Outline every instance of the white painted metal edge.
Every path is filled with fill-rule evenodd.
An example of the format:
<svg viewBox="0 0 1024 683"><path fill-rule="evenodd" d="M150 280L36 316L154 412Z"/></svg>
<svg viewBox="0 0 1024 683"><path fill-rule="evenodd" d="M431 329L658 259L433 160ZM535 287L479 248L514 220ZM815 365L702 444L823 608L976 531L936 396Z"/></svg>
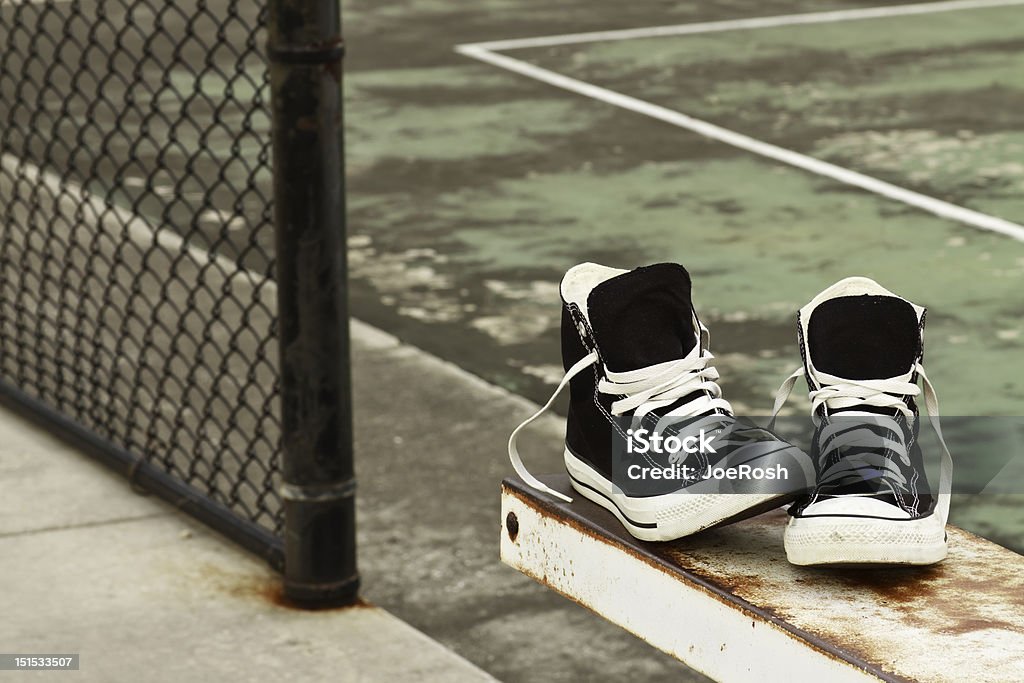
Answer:
<svg viewBox="0 0 1024 683"><path fill-rule="evenodd" d="M729 682L792 683L796 681L860 682L881 680L864 670L820 649L742 606L728 603L697 583L692 583L553 516L546 515L510 491L503 488L501 561L582 605L717 681ZM514 542L504 524L511 512L519 523Z"/></svg>

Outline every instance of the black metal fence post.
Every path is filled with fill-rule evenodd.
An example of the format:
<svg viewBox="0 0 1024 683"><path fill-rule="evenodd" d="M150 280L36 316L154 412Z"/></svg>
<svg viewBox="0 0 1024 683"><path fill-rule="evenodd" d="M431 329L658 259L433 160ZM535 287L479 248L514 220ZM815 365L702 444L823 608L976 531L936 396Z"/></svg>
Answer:
<svg viewBox="0 0 1024 683"><path fill-rule="evenodd" d="M347 304L341 67L343 54L339 0L270 0L268 18L273 124L273 160L283 435L283 497L285 509L285 598L303 606L348 605L356 600L359 583L355 552L355 520L350 371Z"/></svg>

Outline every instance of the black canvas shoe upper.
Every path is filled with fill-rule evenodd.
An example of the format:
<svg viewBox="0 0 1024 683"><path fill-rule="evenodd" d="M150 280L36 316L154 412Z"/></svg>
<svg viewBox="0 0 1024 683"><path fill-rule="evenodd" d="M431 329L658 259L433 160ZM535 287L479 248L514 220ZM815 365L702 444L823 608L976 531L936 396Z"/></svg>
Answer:
<svg viewBox="0 0 1024 683"><path fill-rule="evenodd" d="M613 405L618 397L597 390L606 370L623 373L681 359L695 351L701 341L700 325L691 304L691 282L688 272L679 264L663 263L624 272L595 286L588 295L585 308L576 302L563 300L563 364L567 369L588 353L596 351L599 359L590 372L584 372L572 379L570 386L570 403L567 419L566 446L575 455L609 479L613 479L613 448L626 437L621 432L630 422L629 416L613 416ZM705 393L710 400L717 402L707 413L731 414L731 409L719 393L695 392L648 412L642 423L650 429L665 414ZM662 487L645 487L648 495L657 495L679 489L678 482L665 481Z"/></svg>
<svg viewBox="0 0 1024 683"><path fill-rule="evenodd" d="M807 348L816 370L839 377L864 380L893 377L905 374L923 354L921 335L922 325L913 306L908 302L894 296L866 295L833 298L822 303L814 309L808 322Z"/></svg>
<svg viewBox="0 0 1024 683"><path fill-rule="evenodd" d="M933 513L939 498L928 482L922 450L918 441L920 418L915 397L920 394L919 378L926 383L926 397L935 403L932 388L922 373L924 309L894 295L867 278L849 278L824 291L798 314L799 338L805 366L782 385L787 395L793 379L801 374L806 378L814 413L815 430L811 454L816 466L816 483L809 497L789 510L793 516L831 515L838 510L859 510L854 516L914 519ZM948 450L944 454L940 489L949 486ZM929 409L937 430L937 403ZM942 514L949 508L947 495ZM776 401L776 412L784 399Z"/></svg>
<svg viewBox="0 0 1024 683"><path fill-rule="evenodd" d="M609 370L623 372L682 358L691 352L699 341L691 299L691 282L689 274L680 264L663 263L635 269L600 283L589 293L587 310L594 341L599 341L599 352L601 359ZM563 305L578 324L587 322L578 307L573 315L569 304L563 300Z"/></svg>
<svg viewBox="0 0 1024 683"><path fill-rule="evenodd" d="M698 320L691 302L691 280L681 265L665 263L625 271L587 263L568 270L562 282L562 353L566 376L544 408L520 425L509 438L509 454L518 474L532 487L566 500L527 472L516 449L517 433L548 408L567 382L571 389L565 441L567 455L627 497L642 498L678 492L775 494L778 490L759 481L720 485L701 478L704 473L722 464L793 469L802 490L813 470L804 454L766 430L743 424L733 417L730 404L722 398L706 328ZM693 445L696 438L707 447L714 438L716 447L634 450L632 437L639 430ZM653 473L687 471L683 477L641 477L639 482L625 475L634 464Z"/></svg>
<svg viewBox="0 0 1024 683"><path fill-rule="evenodd" d="M672 493L695 483L668 480L635 485L622 473L631 464L661 468L673 463L689 465L696 478L727 459L765 465L771 462L785 463L803 483L811 471L805 455L766 430L739 423L732 415L731 405L721 397L717 372L710 365L709 334L697 317L691 301L691 280L686 270L678 264L663 263L622 272L594 285L583 302L572 287L563 288L563 361L567 370L591 352L599 357L590 372L582 372L572 379L565 445L571 453L635 498ZM665 453L630 454L625 451L626 430L643 428L666 437L694 435L703 429L716 434L718 447L714 453L669 454ZM616 394L617 388L631 386L628 380L635 372L654 374L653 384L668 379L654 396ZM736 485L739 490L757 487L750 482Z"/></svg>
<svg viewBox="0 0 1024 683"><path fill-rule="evenodd" d="M820 420L814 436L812 455L817 464L820 482L814 492L814 500L853 494L868 495L905 511L913 518L931 512L933 503L928 484L921 450L917 440L919 421L907 420L898 409L859 404L832 409L824 402L818 409ZM808 322L807 351L818 376L826 375L855 380L875 380L902 376L912 372L923 353L921 335L922 323L911 303L895 297L864 294L830 299L814 309ZM867 438L849 446L832 447L831 432L839 436L854 430ZM913 395L899 396L916 417L918 412ZM821 482L821 474L838 471L845 475ZM891 421L863 416L863 412L889 417ZM793 515L801 513L807 507L798 505L792 511Z"/></svg>

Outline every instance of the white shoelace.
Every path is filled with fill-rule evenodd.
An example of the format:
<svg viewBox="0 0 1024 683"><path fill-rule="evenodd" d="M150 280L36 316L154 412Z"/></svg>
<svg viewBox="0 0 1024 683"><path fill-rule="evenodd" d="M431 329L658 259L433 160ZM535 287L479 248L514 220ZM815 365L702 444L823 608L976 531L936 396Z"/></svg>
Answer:
<svg viewBox="0 0 1024 683"><path fill-rule="evenodd" d="M913 412L899 396L915 397L923 393L916 383L897 378L874 380L849 380L818 372L819 378L824 385L818 390L809 392L813 415L823 405L830 410L866 406L895 409L910 421L915 419ZM935 512L945 525L947 520L950 503L952 476L952 458L941 431L937 395L921 363L916 363L910 376L915 372L921 377L926 409L942 450L938 491ZM830 439L826 453L845 446L883 445L893 450L908 467L909 457L904 444L882 439L868 428L844 431L847 427L836 426L823 429L820 437L824 443ZM777 392L773 412L773 421L790 395L798 379L807 375L802 365L784 381ZM875 457L862 453L857 456L858 462L882 468L901 486L906 484L905 479L895 466L880 454ZM870 413L850 413L870 423L886 427L897 433L902 433L895 420ZM849 473L849 466L837 465L822 473L819 483L833 483Z"/></svg>
<svg viewBox="0 0 1024 683"><path fill-rule="evenodd" d="M664 424L670 424L686 417L695 417L713 411L732 413L731 404L721 397L721 389L716 382L720 374L708 363L715 357L699 342L685 358L666 362L631 371L616 373L605 368L605 379L598 381L598 391L606 395L623 397L611 403L611 414L617 417L635 409L634 419L639 419L650 412L698 391L700 395L676 408L661 418L656 429L661 430ZM573 377L599 361L597 351L592 351L569 369L547 402L513 431L508 441L508 453L517 475L533 488L568 502L572 502L571 498L550 488L530 473L525 466L517 449L517 439L521 431L548 410L557 397ZM714 421L716 416L709 416Z"/></svg>

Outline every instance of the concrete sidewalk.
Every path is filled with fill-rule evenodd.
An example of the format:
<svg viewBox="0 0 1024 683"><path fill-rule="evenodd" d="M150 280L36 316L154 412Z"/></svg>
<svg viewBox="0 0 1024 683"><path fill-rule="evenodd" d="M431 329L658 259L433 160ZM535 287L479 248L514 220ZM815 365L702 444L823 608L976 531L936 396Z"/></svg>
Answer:
<svg viewBox="0 0 1024 683"><path fill-rule="evenodd" d="M279 604L278 579L264 564L156 499L136 495L124 480L15 415L0 411L0 595L0 653L81 653L80 672L0 673L3 680L24 676L33 680L147 681L486 681L494 678L383 610L372 606L304 613Z"/></svg>
<svg viewBox="0 0 1024 683"><path fill-rule="evenodd" d="M0 652L82 653L82 680L120 681L239 680L443 680L567 681L588 680L700 681L703 677L613 625L499 563L500 480L511 471L504 448L509 430L536 406L365 324L352 322L354 372L359 555L364 597L380 607L305 613L282 607L276 600L279 579L262 563L158 500L134 493L125 480L12 413L0 412L0 574L6 598L0 623ZM548 415L524 436L521 449L537 473L560 470L562 419ZM64 672L36 675L58 679Z"/></svg>

